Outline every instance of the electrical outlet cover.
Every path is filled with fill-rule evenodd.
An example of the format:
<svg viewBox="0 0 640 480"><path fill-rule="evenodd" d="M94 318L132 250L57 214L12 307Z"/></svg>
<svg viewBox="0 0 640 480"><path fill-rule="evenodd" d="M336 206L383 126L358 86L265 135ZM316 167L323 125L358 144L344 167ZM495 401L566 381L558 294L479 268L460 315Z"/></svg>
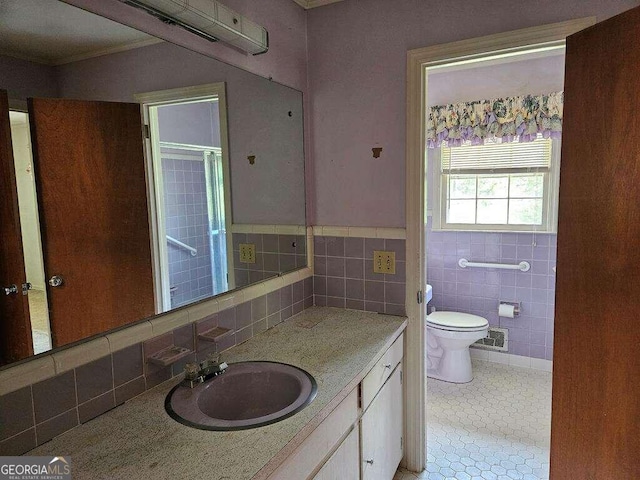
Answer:
<svg viewBox="0 0 640 480"><path fill-rule="evenodd" d="M256 262L255 244L239 244L240 252L240 263L255 264Z"/></svg>
<svg viewBox="0 0 640 480"><path fill-rule="evenodd" d="M374 251L374 273L387 274L395 274L396 270L395 259L395 252L389 251Z"/></svg>

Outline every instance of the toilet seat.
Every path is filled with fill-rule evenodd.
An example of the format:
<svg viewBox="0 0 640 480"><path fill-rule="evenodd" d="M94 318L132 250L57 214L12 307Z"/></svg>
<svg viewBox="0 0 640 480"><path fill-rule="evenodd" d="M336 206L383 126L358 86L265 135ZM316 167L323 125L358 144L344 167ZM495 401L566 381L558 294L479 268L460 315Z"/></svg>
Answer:
<svg viewBox="0 0 640 480"><path fill-rule="evenodd" d="M438 311L427 315L427 326L433 328L441 330L452 331L467 332L482 331L488 327L488 322L485 318L475 315L457 312Z"/></svg>

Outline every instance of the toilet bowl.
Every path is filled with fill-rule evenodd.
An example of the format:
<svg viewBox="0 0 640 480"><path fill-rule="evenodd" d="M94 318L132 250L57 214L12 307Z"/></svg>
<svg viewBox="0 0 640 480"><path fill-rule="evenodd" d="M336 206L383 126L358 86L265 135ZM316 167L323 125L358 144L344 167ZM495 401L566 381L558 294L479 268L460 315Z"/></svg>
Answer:
<svg viewBox="0 0 640 480"><path fill-rule="evenodd" d="M488 321L482 317L465 313L437 311L427 315L426 327L427 331L427 377L433 378L453 383L466 383L471 381L473 377L469 346L476 341L487 336L488 330Z"/></svg>

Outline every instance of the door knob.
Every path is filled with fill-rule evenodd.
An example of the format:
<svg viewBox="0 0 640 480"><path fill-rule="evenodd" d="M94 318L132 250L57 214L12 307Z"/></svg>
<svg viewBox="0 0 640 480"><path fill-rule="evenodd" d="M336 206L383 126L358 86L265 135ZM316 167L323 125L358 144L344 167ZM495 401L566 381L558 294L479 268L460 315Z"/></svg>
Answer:
<svg viewBox="0 0 640 480"><path fill-rule="evenodd" d="M48 282L51 287L59 287L63 285L64 281L62 277L58 275L55 275L50 278Z"/></svg>
<svg viewBox="0 0 640 480"><path fill-rule="evenodd" d="M6 296L17 294L18 290L18 288L16 284L13 284L7 287L4 287L4 291Z"/></svg>
<svg viewBox="0 0 640 480"><path fill-rule="evenodd" d="M364 461L367 462L365 463L372 465L374 464L374 460L373 459L369 459Z"/></svg>

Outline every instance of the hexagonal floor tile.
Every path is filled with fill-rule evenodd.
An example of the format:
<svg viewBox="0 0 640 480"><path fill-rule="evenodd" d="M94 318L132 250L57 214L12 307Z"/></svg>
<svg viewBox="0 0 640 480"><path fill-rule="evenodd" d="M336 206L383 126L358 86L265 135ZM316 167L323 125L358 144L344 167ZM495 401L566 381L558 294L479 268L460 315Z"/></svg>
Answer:
<svg viewBox="0 0 640 480"><path fill-rule="evenodd" d="M427 410L427 470L419 475L400 469L393 480L435 479L478 480L548 480L551 400L551 373L493 363L474 361L474 379L472 383L459 385L428 379Z"/></svg>

